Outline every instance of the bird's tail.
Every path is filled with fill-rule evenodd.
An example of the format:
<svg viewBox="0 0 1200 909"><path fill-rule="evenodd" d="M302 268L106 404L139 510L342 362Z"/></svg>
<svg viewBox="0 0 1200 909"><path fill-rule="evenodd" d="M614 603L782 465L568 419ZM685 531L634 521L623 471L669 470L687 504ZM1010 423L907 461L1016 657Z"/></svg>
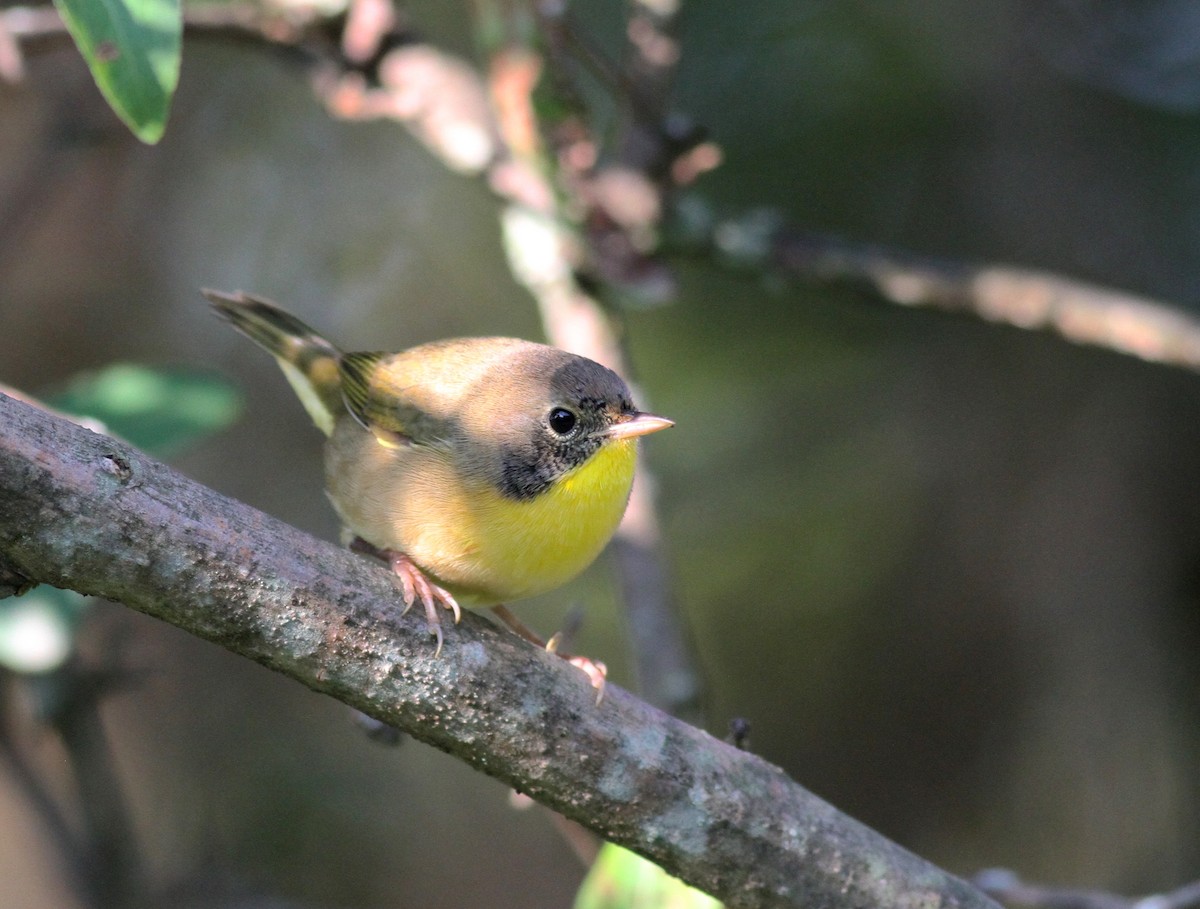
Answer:
<svg viewBox="0 0 1200 909"><path fill-rule="evenodd" d="M332 433L335 419L344 409L338 364L342 353L334 345L298 319L267 300L242 292L230 294L206 289L201 291L218 313L237 329L275 357L287 378L316 425L328 436Z"/></svg>

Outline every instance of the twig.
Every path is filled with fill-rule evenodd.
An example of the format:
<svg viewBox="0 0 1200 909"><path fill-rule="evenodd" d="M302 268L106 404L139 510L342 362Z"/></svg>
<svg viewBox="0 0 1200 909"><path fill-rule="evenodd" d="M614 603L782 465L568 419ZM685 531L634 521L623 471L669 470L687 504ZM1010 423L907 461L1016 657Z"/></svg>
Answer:
<svg viewBox="0 0 1200 909"><path fill-rule="evenodd" d="M55 850L66 880L71 890L82 905L90 905L91 891L89 869L85 868L85 851L81 841L72 830L59 806L53 798L40 777L19 749L7 724L7 704L3 696L7 694L7 685L0 687L0 764L43 826ZM12 681L14 677L6 674L2 681Z"/></svg>
<svg viewBox="0 0 1200 909"><path fill-rule="evenodd" d="M61 35L65 35L65 26L56 9L48 4L44 6L14 6L4 9L0 29L11 38L25 40Z"/></svg>
<svg viewBox="0 0 1200 909"><path fill-rule="evenodd" d="M231 2L189 3L183 11L184 32L189 35L219 35L236 41L249 41L285 53L311 65L330 59L337 52L328 37L329 17L316 8L290 7L283 11L273 10L256 3ZM23 55L44 45L57 45L69 39L66 27L55 6L47 5L10 6L0 10L0 79L16 82L24 78L25 71Z"/></svg>
<svg viewBox="0 0 1200 909"><path fill-rule="evenodd" d="M585 678L569 666L471 614L450 630L442 657L434 659L422 618L396 615L397 587L387 571L201 486L119 442L0 395L0 551L28 577L116 600L263 664L447 751L736 907L809 907L823 905L993 907L976 889L919 859L808 793L773 766L656 710L613 685L600 709Z"/></svg>
<svg viewBox="0 0 1200 909"><path fill-rule="evenodd" d="M977 875L973 881L980 889L1007 905L1032 909L1192 909L1200 905L1200 881L1194 881L1170 892L1140 897L1125 897L1107 892L1053 887L1025 883L1014 873L1006 869L990 869Z"/></svg>
<svg viewBox="0 0 1200 909"><path fill-rule="evenodd" d="M1070 279L1053 273L1007 266L980 266L943 261L867 244L857 244L825 236L780 230L770 239L768 261L797 277L812 281L861 283L894 304L939 308L1025 329L1049 330L1072 342L1103 348L1154 362L1200 371L1200 320L1182 310L1151 299Z"/></svg>
<svg viewBox="0 0 1200 909"><path fill-rule="evenodd" d="M1200 372L1200 319L1166 303L1045 272L1010 266L975 266L921 257L892 249L778 228L751 257L754 267L775 267L810 281L863 283L889 301L906 306L928 306L1027 329L1049 330L1071 341ZM407 124L425 142L455 138L451 148L433 149L450 167L473 174L489 168L491 185L506 198L516 198L522 187L503 166L506 154L499 145L478 76L460 61L427 46L399 47L376 61L381 88L374 90L330 36L330 21L316 13L268 14L254 4L229 3L187 7L184 24L189 31L245 38L294 53L323 72L320 91L338 116L387 116ZM34 42L67 37L57 12L46 6L17 6L0 9L0 73L17 79L22 69L19 51ZM719 162L720 152L706 143L697 146L697 134L665 122L655 131L638 126L643 138L655 135L653 156L636 155L628 142L622 155L629 161L660 162L662 151L677 153L671 166L673 182L687 182ZM630 0L642 32L630 68L650 60L650 77L660 86L670 82L673 34L673 3ZM552 46L569 46L584 61L606 73L615 90L625 91L638 124L648 123L648 105L645 92L630 85L631 74L594 59L595 54L548 3L541 11ZM649 294L670 294L670 274L647 257L629 254L627 247L599 255L593 264L602 274ZM729 220L716 230L715 247L734 247L747 232ZM395 77L388 78L389 57L395 54ZM605 185L594 183L604 204ZM660 59L660 72L653 73L654 59Z"/></svg>
<svg viewBox="0 0 1200 909"><path fill-rule="evenodd" d="M513 275L535 297L547 337L556 346L584 355L628 377L632 371L615 325L601 304L581 287L576 274L581 270L580 250L565 225L567 217L553 204L558 195L547 174L552 162L543 148L532 95L541 63L529 48L500 47L492 58L491 76L500 133L524 175L523 185L537 188L511 197L503 218L505 243ZM633 493L612 550L617 558L627 616L631 631L640 689L650 701L675 714L695 719L699 716L702 685L665 570L652 476L642 460L638 466ZM579 191L584 184L577 179L566 184ZM540 206L526 203L529 198L545 200ZM570 158L559 151L558 162ZM587 200L575 200L577 207Z"/></svg>
<svg viewBox="0 0 1200 909"><path fill-rule="evenodd" d="M98 700L112 684L113 674L108 671L87 671L69 663L49 681L62 687L66 697L49 718L60 739L71 766L86 835L86 867L92 905L100 909L116 909L141 902L145 886L137 844L98 710Z"/></svg>
<svg viewBox="0 0 1200 909"><path fill-rule="evenodd" d="M627 11L626 34L628 42L624 65L625 81L631 88L620 144L620 161L655 181L663 194L671 189L670 166L682 150L678 142L687 138L679 133L677 118L671 116L669 105L675 75L682 51L677 29L681 0L626 0Z"/></svg>

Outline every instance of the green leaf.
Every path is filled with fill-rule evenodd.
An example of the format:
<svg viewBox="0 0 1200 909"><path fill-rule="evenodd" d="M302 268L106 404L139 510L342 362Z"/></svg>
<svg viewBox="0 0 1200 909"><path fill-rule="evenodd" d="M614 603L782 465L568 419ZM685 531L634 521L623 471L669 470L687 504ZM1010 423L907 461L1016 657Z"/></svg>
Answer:
<svg viewBox="0 0 1200 909"><path fill-rule="evenodd" d="M178 78L181 54L182 16L180 0L53 0L102 93L112 108L140 140L152 145L161 138Z"/></svg>
<svg viewBox="0 0 1200 909"><path fill-rule="evenodd" d="M649 861L623 848L606 842L576 896L574 909L721 909L721 903L712 897L687 885Z"/></svg>
<svg viewBox="0 0 1200 909"><path fill-rule="evenodd" d="M47 398L47 404L73 415L98 420L106 430L155 456L168 457L200 438L229 426L240 412L241 398L232 385L211 374L181 369L152 368L120 362L96 372L78 375L60 392Z"/></svg>

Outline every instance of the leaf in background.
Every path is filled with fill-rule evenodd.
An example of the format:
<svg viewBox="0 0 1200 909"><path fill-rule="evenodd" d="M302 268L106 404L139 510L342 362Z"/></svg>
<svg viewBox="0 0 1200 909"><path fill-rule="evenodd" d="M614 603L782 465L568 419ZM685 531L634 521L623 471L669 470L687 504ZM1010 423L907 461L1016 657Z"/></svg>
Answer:
<svg viewBox="0 0 1200 909"><path fill-rule="evenodd" d="M43 585L21 597L0 601L0 665L14 672L25 674L39 674L52 671L60 667L74 649L74 632L87 603L86 598L71 591L53 588Z"/></svg>
<svg viewBox="0 0 1200 909"><path fill-rule="evenodd" d="M180 0L53 0L102 93L115 112L144 143L154 144L162 137L178 77L181 53L182 19Z"/></svg>
<svg viewBox="0 0 1200 909"><path fill-rule="evenodd" d="M72 379L64 390L48 398L46 403L67 413L100 421L107 430L150 454L160 457L170 456L201 437L219 431L232 423L240 411L240 396L232 385L213 375L180 369L151 368L133 364L115 364L96 372L83 374Z"/></svg>
<svg viewBox="0 0 1200 909"><path fill-rule="evenodd" d="M710 896L685 884L649 861L625 849L607 842L602 848L576 897L573 909L721 909L721 903Z"/></svg>
<svg viewBox="0 0 1200 909"><path fill-rule="evenodd" d="M47 399L48 405L95 425L96 431L109 432L154 455L164 458L202 437L231 425L241 409L241 397L232 385L212 375L180 369L150 368L133 364L115 364L101 370L75 376L63 390ZM75 649L75 632L90 600L73 592L42 585L22 596L0 601L0 666L21 674L40 676L60 668Z"/></svg>

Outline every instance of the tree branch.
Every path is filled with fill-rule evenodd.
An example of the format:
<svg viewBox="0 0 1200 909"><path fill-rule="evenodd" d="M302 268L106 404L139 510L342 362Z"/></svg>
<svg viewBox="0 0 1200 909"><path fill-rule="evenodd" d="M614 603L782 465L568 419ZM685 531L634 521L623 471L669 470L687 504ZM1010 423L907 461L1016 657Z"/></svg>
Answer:
<svg viewBox="0 0 1200 909"><path fill-rule="evenodd" d="M1102 891L1052 887L1023 882L1013 871L999 868L982 871L974 877L973 883L985 892L1009 906L1031 909L1193 909L1200 904L1200 881L1193 881L1172 891L1137 897L1128 897Z"/></svg>
<svg viewBox="0 0 1200 909"><path fill-rule="evenodd" d="M445 652L436 660L420 616L398 616L393 577L377 566L197 484L119 442L0 394L0 554L26 577L124 603L272 668L427 742L506 782L612 841L625 845L733 906L995 907L984 895L840 813L788 779L781 770L656 710L613 685L600 708L582 674L471 614L449 631Z"/></svg>
<svg viewBox="0 0 1200 909"><path fill-rule="evenodd" d="M674 219L689 248L706 256L715 250L742 267L779 270L806 281L857 284L895 304L937 308L1029 330L1046 330L1070 341L1200 373L1200 319L1185 307L1039 270L1003 265L973 265L791 228L783 224L780 210L749 211L739 218L714 220L708 212ZM185 26L193 33L210 33L256 42L290 53L320 71L319 90L333 114L345 118L389 117L403 123L449 167L468 174L490 170L489 181L501 198L529 203L528 194L549 202L544 187L526 173L515 174L497 136L479 76L463 61L423 44L383 52L376 68L381 88L372 88L330 34L330 19L319 11L274 13L252 3L220 3L185 10ZM546 4L539 15L551 51L565 47L602 69L632 116L622 155L626 166L653 171L668 167L671 178L652 188L650 200L661 206L665 189L690 182L720 161L720 152L687 123L671 123L663 104L679 51L674 34L678 3L630 0L630 39L636 47L626 71L613 69L570 27L559 4ZM620 239L629 226L620 224L603 250L593 236L591 268L610 284L627 286L651 297L670 298L674 279L661 258ZM19 6L0 10L0 80L16 81L23 72L22 51L42 41L66 39L65 26L53 7ZM611 202L615 190L593 179L589 191ZM614 195L629 195L627 182ZM655 128L655 112L665 120Z"/></svg>
<svg viewBox="0 0 1200 909"><path fill-rule="evenodd" d="M1050 331L1073 343L1093 346L1175 367L1200 372L1200 320L1183 308L1107 287L1095 285L1050 272L1005 265L979 265L935 259L872 244L847 241L825 235L780 228L771 232L765 264L777 267L801 279L820 282L861 284L892 303L941 309L1025 329Z"/></svg>

